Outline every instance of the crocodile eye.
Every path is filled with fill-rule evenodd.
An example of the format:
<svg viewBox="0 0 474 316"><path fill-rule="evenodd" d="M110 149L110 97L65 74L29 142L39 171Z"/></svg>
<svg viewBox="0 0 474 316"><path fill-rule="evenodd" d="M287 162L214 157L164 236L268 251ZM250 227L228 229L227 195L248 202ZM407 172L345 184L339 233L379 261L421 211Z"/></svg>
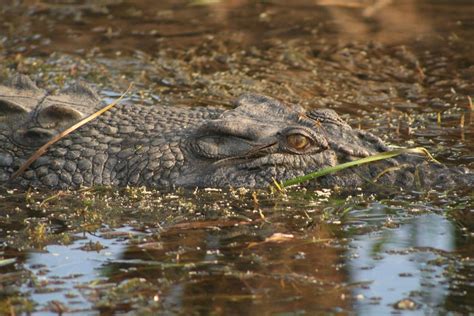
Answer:
<svg viewBox="0 0 474 316"><path fill-rule="evenodd" d="M286 137L286 138L288 145L294 149L299 150L303 150L307 148L310 144L310 139L307 137L301 134L291 134Z"/></svg>

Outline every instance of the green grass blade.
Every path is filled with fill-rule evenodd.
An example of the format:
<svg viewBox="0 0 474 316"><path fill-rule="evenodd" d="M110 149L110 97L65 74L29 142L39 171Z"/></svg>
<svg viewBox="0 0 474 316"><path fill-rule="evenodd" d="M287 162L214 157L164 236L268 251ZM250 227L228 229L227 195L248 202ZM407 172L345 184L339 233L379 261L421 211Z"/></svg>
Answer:
<svg viewBox="0 0 474 316"><path fill-rule="evenodd" d="M404 154L409 153L422 154L426 156L431 160L437 162L425 148L421 147L414 148L403 148L390 151L384 152L360 159L344 163L334 166L325 168L308 174L303 176L298 177L285 181L281 183L281 187L284 188L293 185L299 184L303 182L311 180L322 176L340 171L344 169L377 161L392 158Z"/></svg>
<svg viewBox="0 0 474 316"><path fill-rule="evenodd" d="M0 267L1 267L12 264L16 262L16 259L14 258L11 258L7 259L0 259Z"/></svg>

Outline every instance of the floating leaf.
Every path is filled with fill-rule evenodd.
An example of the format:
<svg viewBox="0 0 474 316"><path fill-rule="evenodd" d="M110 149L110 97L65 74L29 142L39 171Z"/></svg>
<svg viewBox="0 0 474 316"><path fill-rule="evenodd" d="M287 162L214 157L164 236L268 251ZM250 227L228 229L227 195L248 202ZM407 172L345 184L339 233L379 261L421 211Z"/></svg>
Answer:
<svg viewBox="0 0 474 316"><path fill-rule="evenodd" d="M248 248L254 247L264 243L279 243L294 239L294 235L292 234L278 233L274 233L274 234L266 238L265 239L263 242L251 242L248 246Z"/></svg>

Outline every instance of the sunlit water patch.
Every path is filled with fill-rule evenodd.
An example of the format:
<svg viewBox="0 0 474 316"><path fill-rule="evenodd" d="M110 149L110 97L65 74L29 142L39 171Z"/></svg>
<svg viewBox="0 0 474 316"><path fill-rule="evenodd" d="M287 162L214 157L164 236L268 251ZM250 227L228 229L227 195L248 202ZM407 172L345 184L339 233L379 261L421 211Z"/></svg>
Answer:
<svg viewBox="0 0 474 316"><path fill-rule="evenodd" d="M447 284L448 280L444 272L445 267L433 264L440 256L455 250L453 224L442 216L434 214L418 216L404 223L396 230L390 229L356 237L351 243L353 256L349 262L351 279L369 283L366 287L355 291L357 299L356 310L362 315L376 315L389 314L396 308L403 308L416 311L415 315L424 315L433 313L441 308L449 291ZM406 300L406 305L402 305L403 300Z"/></svg>
<svg viewBox="0 0 474 316"><path fill-rule="evenodd" d="M46 315L57 315L60 311L79 313L91 311L95 287L103 287L102 282L108 280L101 274L101 269L105 263L118 259L125 246L123 240L102 238L98 235L88 234L81 234L76 242L70 245L48 245L42 252L29 252L25 265L34 275L36 284L33 289L26 284L21 290L28 295L31 300L38 304L37 310ZM119 232L124 230L116 230Z"/></svg>

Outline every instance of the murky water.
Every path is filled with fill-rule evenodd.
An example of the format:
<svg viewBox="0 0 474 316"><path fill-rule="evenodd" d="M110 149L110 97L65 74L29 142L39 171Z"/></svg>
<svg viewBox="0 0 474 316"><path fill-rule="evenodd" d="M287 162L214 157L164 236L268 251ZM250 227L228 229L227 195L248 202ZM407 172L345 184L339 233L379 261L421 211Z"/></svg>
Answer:
<svg viewBox="0 0 474 316"><path fill-rule="evenodd" d="M359 314L363 315L402 314L474 314L474 205L471 187L447 192L340 193L293 190L284 195L261 192L201 190L196 192L159 192L140 189L93 188L74 192L17 192L0 188L0 314L114 314L297 314ZM336 109L351 125L371 130L393 144L404 146L424 145L443 163L474 167L474 130L468 96L474 97L474 45L473 4L469 1L300 0L296 1L125 1L115 0L93 1L11 1L0 1L0 78L5 78L18 71L29 74L39 85L53 89L78 79L92 83L105 98L114 97L134 82L136 102L205 106L211 104L230 106L232 99L243 92L260 92L310 107L330 107Z"/></svg>

